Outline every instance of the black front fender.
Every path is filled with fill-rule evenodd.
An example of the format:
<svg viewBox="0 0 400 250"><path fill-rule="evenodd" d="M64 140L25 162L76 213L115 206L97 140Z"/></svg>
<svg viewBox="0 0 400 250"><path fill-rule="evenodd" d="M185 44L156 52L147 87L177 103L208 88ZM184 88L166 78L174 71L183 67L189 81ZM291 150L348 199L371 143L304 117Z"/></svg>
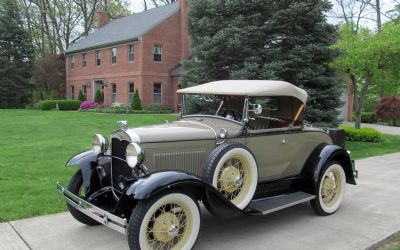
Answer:
<svg viewBox="0 0 400 250"><path fill-rule="evenodd" d="M97 187L93 187L94 191L100 185L97 177L94 173L97 166L100 165L106 168L111 166L111 158L105 155L101 156L96 155L92 150L88 150L80 153L74 156L67 161L66 166L67 167L75 166L79 166L82 172L83 180L83 185L88 193L90 193L91 186L95 185Z"/></svg>
<svg viewBox="0 0 400 250"><path fill-rule="evenodd" d="M212 185L197 177L184 172L172 171L164 171L162 172L157 172L146 176L140 179L131 185L126 192L125 195L136 200L146 200L165 192L176 189L188 192L195 196L199 200L203 199L206 193L212 194L215 202L218 202L219 209L225 213L232 213L236 214L242 212L228 200L216 189Z"/></svg>
<svg viewBox="0 0 400 250"><path fill-rule="evenodd" d="M350 156L345 149L339 146L335 145L321 144L315 148L312 153L309 157L304 167L303 168L302 175L305 179L309 181L309 187L314 191L317 189L316 184L317 185L322 168L330 161L336 161L340 163L343 167L346 175L346 182L350 184L356 185L356 182L354 174L353 163Z"/></svg>

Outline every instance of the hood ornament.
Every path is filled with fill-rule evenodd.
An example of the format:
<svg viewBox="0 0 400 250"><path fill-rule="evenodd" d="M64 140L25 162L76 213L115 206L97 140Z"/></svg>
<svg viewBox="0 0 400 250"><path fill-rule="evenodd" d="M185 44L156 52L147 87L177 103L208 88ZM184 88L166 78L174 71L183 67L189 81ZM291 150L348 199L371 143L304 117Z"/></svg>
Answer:
<svg viewBox="0 0 400 250"><path fill-rule="evenodd" d="M122 121L118 121L116 122L120 125L120 129L124 131L126 131L128 128L128 121L126 120L120 120Z"/></svg>

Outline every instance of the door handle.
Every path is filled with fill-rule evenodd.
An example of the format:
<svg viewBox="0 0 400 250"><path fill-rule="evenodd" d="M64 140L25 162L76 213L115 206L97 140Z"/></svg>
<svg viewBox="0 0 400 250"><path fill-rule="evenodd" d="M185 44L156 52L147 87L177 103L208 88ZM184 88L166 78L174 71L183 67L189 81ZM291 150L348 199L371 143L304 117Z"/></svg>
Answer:
<svg viewBox="0 0 400 250"><path fill-rule="evenodd" d="M284 137L282 140L282 144L286 144L287 142Z"/></svg>

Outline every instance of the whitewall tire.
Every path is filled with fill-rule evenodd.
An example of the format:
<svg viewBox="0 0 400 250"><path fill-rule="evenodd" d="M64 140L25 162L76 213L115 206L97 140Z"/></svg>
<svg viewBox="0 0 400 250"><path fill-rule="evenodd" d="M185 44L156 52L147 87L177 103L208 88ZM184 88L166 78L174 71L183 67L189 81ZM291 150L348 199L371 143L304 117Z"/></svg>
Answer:
<svg viewBox="0 0 400 250"><path fill-rule="evenodd" d="M197 202L189 195L182 193L170 193L148 200L139 201L132 213L128 227L128 241L130 249L140 249L144 250L151 249L163 249L190 250L194 245L197 239L200 227L200 211Z"/></svg>
<svg viewBox="0 0 400 250"><path fill-rule="evenodd" d="M311 205L318 214L323 215L328 215L332 214L336 212L340 206L343 200L346 188L346 176L343 168L340 163L333 161L329 163L325 166L323 170L318 181L317 187L318 192L315 199L311 201Z"/></svg>

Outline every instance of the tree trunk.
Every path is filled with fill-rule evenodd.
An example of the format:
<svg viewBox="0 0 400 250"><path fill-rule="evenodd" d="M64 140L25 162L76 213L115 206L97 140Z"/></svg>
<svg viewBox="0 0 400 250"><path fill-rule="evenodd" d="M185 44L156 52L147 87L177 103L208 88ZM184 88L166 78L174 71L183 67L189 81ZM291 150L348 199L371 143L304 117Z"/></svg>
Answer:
<svg viewBox="0 0 400 250"><path fill-rule="evenodd" d="M371 83L373 78L373 74L372 72L368 72L367 76L362 85L361 88L360 92L356 98L356 105L355 109L356 109L355 113L356 119L355 124L355 128L359 129L361 126L361 118L365 99L368 88Z"/></svg>
<svg viewBox="0 0 400 250"><path fill-rule="evenodd" d="M377 28L378 32L380 31L382 26L381 17L380 1L381 0L376 0L376 7L377 23Z"/></svg>

